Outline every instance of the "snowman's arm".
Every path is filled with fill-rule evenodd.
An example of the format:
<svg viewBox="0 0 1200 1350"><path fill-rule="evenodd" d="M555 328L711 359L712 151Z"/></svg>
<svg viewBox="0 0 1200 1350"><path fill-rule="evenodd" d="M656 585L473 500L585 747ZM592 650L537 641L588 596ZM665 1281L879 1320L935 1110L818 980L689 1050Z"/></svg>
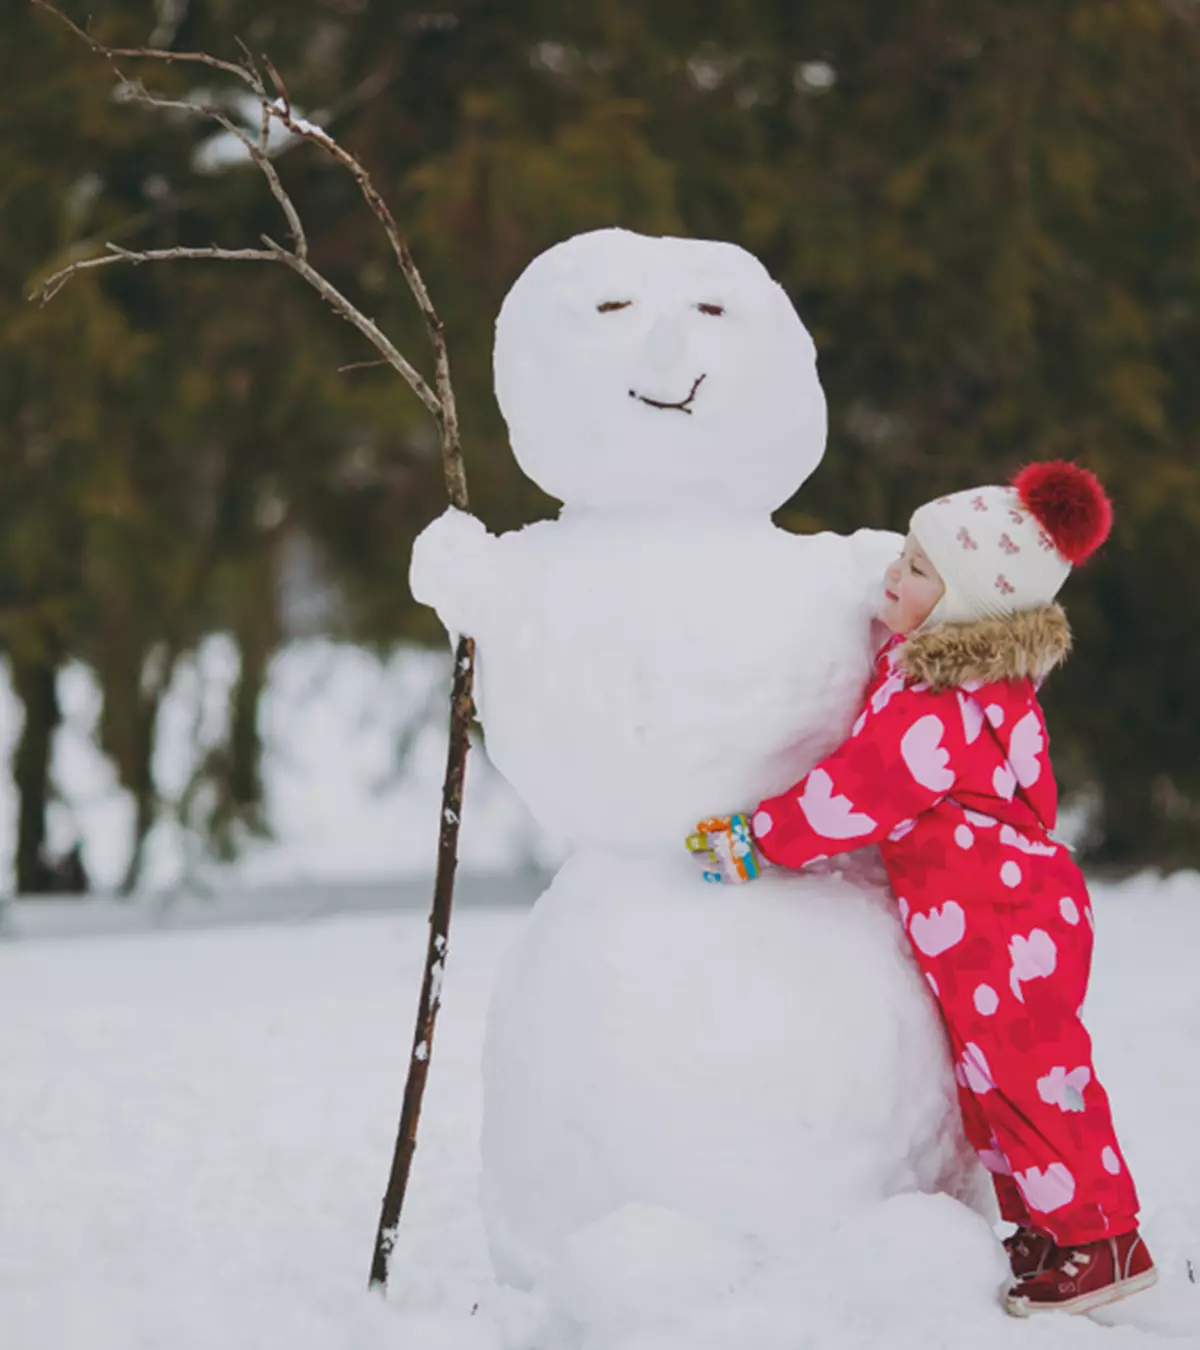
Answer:
<svg viewBox="0 0 1200 1350"><path fill-rule="evenodd" d="M499 565L497 541L474 516L451 507L422 531L414 542L409 575L411 592L417 601L434 609L454 642L459 635L478 636L499 592L497 570Z"/></svg>
<svg viewBox="0 0 1200 1350"><path fill-rule="evenodd" d="M879 843L891 834L901 838L918 816L933 808L949 794L957 778L955 767L967 751L962 720L953 689L934 694L926 688L906 687L867 705L847 742L783 794L762 801L750 817L755 843L770 862L795 869L817 859Z"/></svg>

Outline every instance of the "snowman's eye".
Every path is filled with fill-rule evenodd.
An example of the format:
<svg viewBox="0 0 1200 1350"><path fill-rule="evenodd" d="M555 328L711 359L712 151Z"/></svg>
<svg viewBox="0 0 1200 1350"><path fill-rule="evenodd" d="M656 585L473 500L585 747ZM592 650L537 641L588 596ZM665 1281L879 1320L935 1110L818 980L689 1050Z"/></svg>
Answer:
<svg viewBox="0 0 1200 1350"><path fill-rule="evenodd" d="M610 300L599 303L596 307L598 312L605 313L621 310L630 306L633 302L629 300Z"/></svg>
<svg viewBox="0 0 1200 1350"><path fill-rule="evenodd" d="M698 303L696 307L701 313L712 316L722 316L725 312L725 307L719 303L707 302Z"/></svg>

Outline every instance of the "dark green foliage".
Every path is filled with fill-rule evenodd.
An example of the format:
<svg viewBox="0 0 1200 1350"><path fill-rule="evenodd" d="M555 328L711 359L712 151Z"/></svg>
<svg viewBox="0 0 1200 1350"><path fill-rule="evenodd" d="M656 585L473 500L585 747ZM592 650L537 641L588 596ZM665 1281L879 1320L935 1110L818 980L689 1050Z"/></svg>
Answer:
<svg viewBox="0 0 1200 1350"><path fill-rule="evenodd" d="M1065 787L1098 789L1102 805L1091 858L1115 865L1200 863L1200 588L1193 576L1200 531L1200 19L1194 6L1157 0L915 0L731 0L706 6L609 0L453 0L443 9L373 0L190 0L172 44L235 56L234 35L273 55L296 102L363 158L407 229L449 332L475 509L496 530L554 509L515 469L490 389L491 323L505 291L532 255L571 232L605 224L734 239L758 254L789 289L818 343L831 412L830 454L780 519L795 528L903 525L914 505L939 492L1005 476L1026 459L1071 455L1102 473L1118 506L1113 544L1067 588L1080 652L1046 692ZM223 851L260 822L255 711L268 657L282 634L277 578L297 537L311 541L343 601L332 621L342 635L374 644L441 639L434 620L408 600L405 576L411 537L444 504L434 431L415 399L388 370L336 374L337 365L374 355L289 273L190 262L79 277L45 310L23 304L22 293L82 245L251 244L286 227L253 168L194 174L191 158L211 127L115 103L106 66L21 0L4 0L0 43L0 646L32 684L68 656L91 661L105 686L104 742L149 824L158 809L148 771L157 701L172 665L208 631L232 633L244 658L227 746L206 765L208 828ZM421 326L382 238L348 178L303 146L277 159L308 225L315 263L428 370ZM108 39L145 43L158 24L151 0L71 5ZM221 83L142 64L148 83L175 95ZM24 766L22 788L37 815L39 771Z"/></svg>

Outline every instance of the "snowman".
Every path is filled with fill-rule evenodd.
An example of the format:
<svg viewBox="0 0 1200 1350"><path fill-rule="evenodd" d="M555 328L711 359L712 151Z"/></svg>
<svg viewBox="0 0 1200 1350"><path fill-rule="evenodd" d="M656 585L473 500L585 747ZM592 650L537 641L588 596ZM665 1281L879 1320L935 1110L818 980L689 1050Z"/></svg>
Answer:
<svg viewBox="0 0 1200 1350"><path fill-rule="evenodd" d="M860 1207L906 1191L972 1192L977 1167L961 1136L949 1060L936 1008L916 969L877 858L832 859L802 873L771 872L747 887L706 886L682 842L700 817L748 807L796 781L844 739L857 713L880 634L873 621L883 573L900 543L887 533L792 535L769 518L816 469L825 451L826 411L811 339L785 293L752 255L734 245L603 230L568 239L535 259L513 286L497 319L495 388L520 467L563 505L559 516L495 538L474 517L450 510L416 540L410 574L413 595L478 644L477 704L489 755L546 830L569 844L567 861L536 904L497 982L489 1014L483 1063L482 1206L497 1275L526 1288L548 1275L572 1236L628 1206L648 1206L781 1250Z"/></svg>

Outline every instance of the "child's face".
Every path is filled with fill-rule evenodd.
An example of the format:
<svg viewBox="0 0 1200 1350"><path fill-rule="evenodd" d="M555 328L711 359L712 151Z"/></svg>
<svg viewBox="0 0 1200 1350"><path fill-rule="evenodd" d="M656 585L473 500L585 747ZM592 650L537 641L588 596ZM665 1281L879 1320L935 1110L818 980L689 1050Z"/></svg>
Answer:
<svg viewBox="0 0 1200 1350"><path fill-rule="evenodd" d="M892 632L904 635L911 633L925 621L945 592L944 582L913 535L909 533L901 556L885 572L885 602L881 612L882 620Z"/></svg>

